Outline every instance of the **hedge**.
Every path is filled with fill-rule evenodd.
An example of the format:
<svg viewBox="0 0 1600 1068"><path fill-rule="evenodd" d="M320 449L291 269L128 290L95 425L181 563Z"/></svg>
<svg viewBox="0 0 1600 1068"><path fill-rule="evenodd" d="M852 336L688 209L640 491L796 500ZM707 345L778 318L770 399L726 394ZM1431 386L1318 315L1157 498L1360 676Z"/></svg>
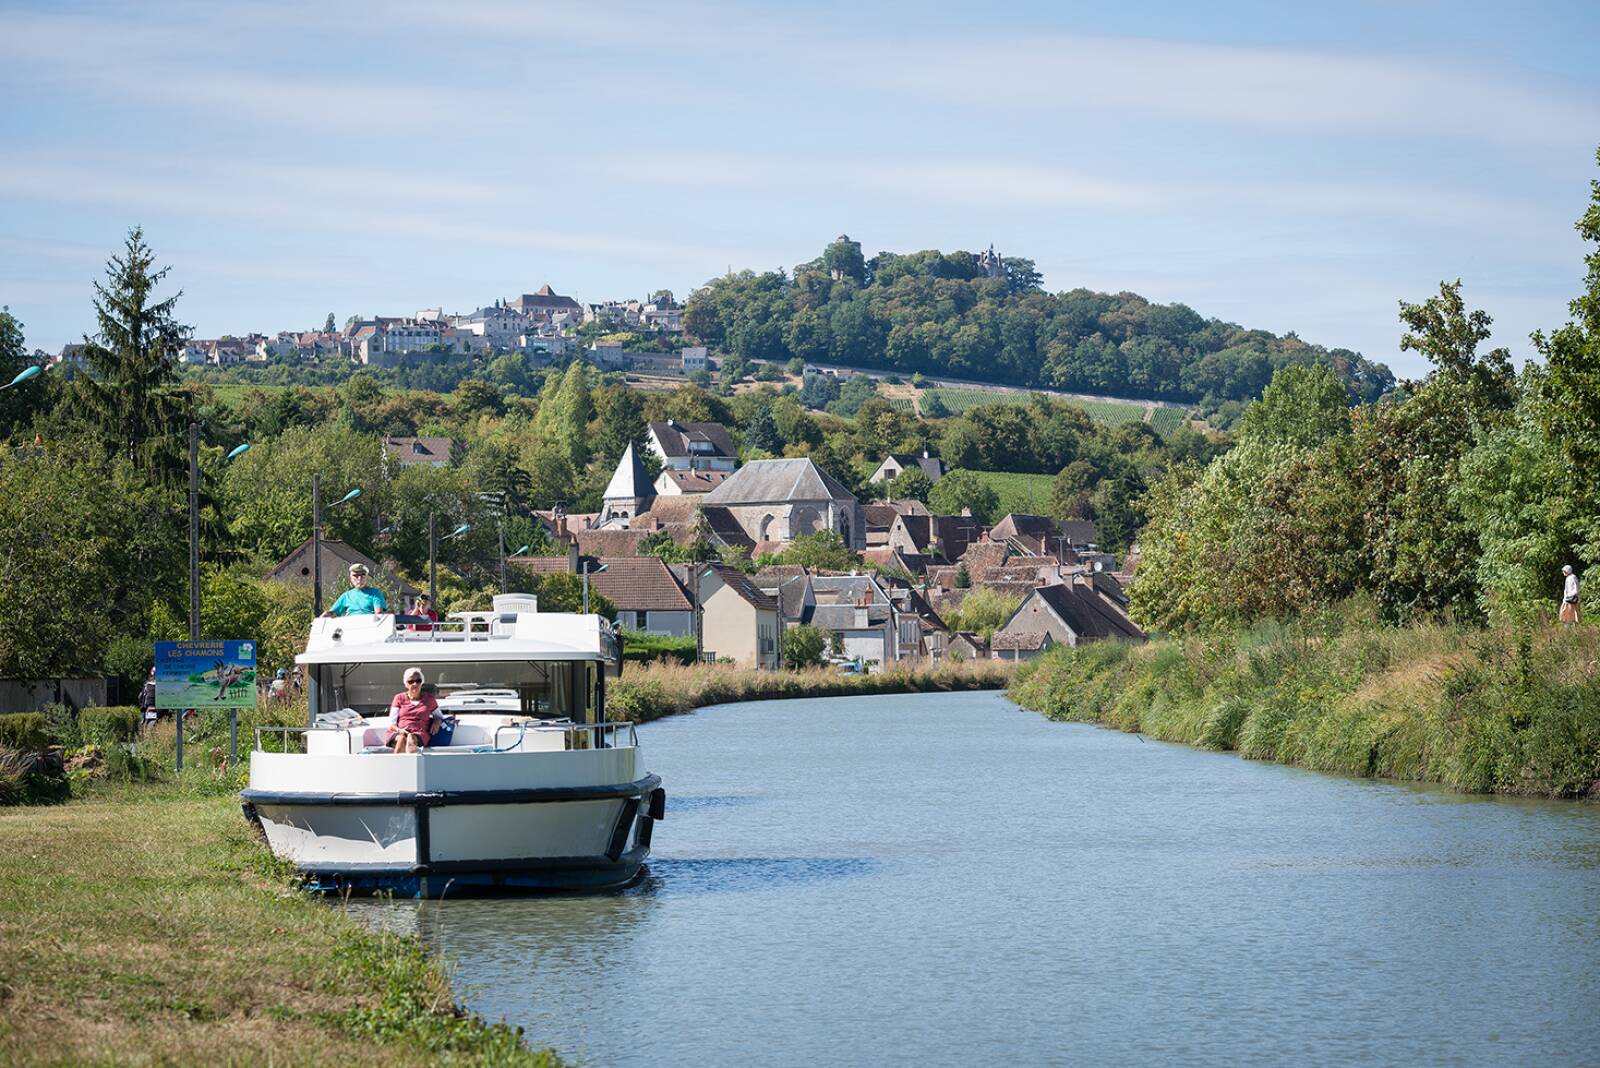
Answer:
<svg viewBox="0 0 1600 1068"><path fill-rule="evenodd" d="M129 706L108 706L104 707L86 707L79 713L79 726L84 743L102 746L130 742L136 739L142 720L142 714L138 708Z"/></svg>
<svg viewBox="0 0 1600 1068"><path fill-rule="evenodd" d="M44 715L37 712L29 712L0 715L0 745L21 750L35 750L44 749L49 744Z"/></svg>

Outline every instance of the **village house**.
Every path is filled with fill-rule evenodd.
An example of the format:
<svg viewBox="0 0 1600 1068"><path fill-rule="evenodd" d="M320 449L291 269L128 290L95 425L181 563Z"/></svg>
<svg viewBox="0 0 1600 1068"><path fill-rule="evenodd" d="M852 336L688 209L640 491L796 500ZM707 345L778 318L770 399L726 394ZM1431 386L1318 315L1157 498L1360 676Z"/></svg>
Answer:
<svg viewBox="0 0 1600 1068"><path fill-rule="evenodd" d="M654 486L657 494L663 496L694 495L708 493L717 487L731 475L731 471L706 469L692 470L667 469L662 471L655 481Z"/></svg>
<svg viewBox="0 0 1600 1068"><path fill-rule="evenodd" d="M726 428L718 422L697 422L685 423L670 420L649 423L647 429L647 444L661 461L664 468L671 470L712 470L733 471L737 465L737 450Z"/></svg>
<svg viewBox="0 0 1600 1068"><path fill-rule="evenodd" d="M920 456L892 454L883 459L869 478L869 482L874 483L892 480L907 469L918 468L933 482L937 482L949 470L941 458L930 456L926 449Z"/></svg>
<svg viewBox="0 0 1600 1068"><path fill-rule="evenodd" d="M783 625L777 600L759 588L740 571L719 563L688 566L699 572L699 602L701 609L702 650L705 656L760 668L776 668L780 665Z"/></svg>
<svg viewBox="0 0 1600 1068"><path fill-rule="evenodd" d="M655 556L629 556L581 557L575 548L567 556L519 558L508 561L518 568L535 573L579 573L586 562L591 589L606 598L617 609L617 623L625 629L660 635L683 636L693 635L693 605L687 591L669 566Z"/></svg>
<svg viewBox="0 0 1600 1068"><path fill-rule="evenodd" d="M435 468L442 468L449 465L454 445L452 438L438 436L426 437L384 436L383 447L385 454L403 467L419 466L423 465Z"/></svg>
<svg viewBox="0 0 1600 1068"><path fill-rule="evenodd" d="M326 607L348 586L348 568L358 563L367 567L373 583L384 591L393 611L402 608L402 598L414 597L421 592L417 587L396 575L392 570L341 540L323 537L320 543L321 574ZM314 580L313 538L309 537L276 564L266 577L270 580L284 585L309 584Z"/></svg>
<svg viewBox="0 0 1600 1068"><path fill-rule="evenodd" d="M1075 646L1093 641L1110 639L1138 642L1147 640L1144 632L1107 599L1079 581L1037 587L994 634L991 643L994 658L1009 660L1029 659L1054 645Z"/></svg>

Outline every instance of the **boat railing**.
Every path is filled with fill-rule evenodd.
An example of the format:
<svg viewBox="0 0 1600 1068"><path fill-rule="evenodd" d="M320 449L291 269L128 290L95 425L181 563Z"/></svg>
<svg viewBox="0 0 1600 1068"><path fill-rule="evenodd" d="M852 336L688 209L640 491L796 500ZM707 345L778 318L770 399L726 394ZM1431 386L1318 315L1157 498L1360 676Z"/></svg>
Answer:
<svg viewBox="0 0 1600 1068"><path fill-rule="evenodd" d="M393 641L485 641L496 638L508 638L513 636L517 616L513 613L485 612L454 613L448 618L436 621L422 616L396 614Z"/></svg>
<svg viewBox="0 0 1600 1068"><path fill-rule="evenodd" d="M566 735L565 749L590 748L619 748L638 747L636 725L631 721L609 721L598 723L578 723L570 721L545 721L501 725L495 729L493 746L496 750L520 748L528 732L540 733L561 732ZM502 733L516 731L516 741L507 746L502 746Z"/></svg>
<svg viewBox="0 0 1600 1068"><path fill-rule="evenodd" d="M268 752L263 743L263 735L277 735L281 738L278 752L287 753L290 734L307 735L311 732L334 732L344 735L347 745L347 753L353 754L353 733L344 726L319 725L315 726L299 725L264 725L255 727L255 750Z"/></svg>
<svg viewBox="0 0 1600 1068"><path fill-rule="evenodd" d="M530 721L517 724L503 724L494 729L493 750L504 751L521 748L527 733L561 732L565 735L564 749L603 748L634 748L638 746L636 724L631 721L609 721L597 723L578 723L570 721ZM354 732L346 725L264 725L254 727L256 751L288 753L290 735L297 734L303 737L312 732L334 732L344 735L348 754L354 754ZM279 748L269 751L263 739L273 735L280 737ZM503 745L501 736L510 731L516 731L516 741Z"/></svg>

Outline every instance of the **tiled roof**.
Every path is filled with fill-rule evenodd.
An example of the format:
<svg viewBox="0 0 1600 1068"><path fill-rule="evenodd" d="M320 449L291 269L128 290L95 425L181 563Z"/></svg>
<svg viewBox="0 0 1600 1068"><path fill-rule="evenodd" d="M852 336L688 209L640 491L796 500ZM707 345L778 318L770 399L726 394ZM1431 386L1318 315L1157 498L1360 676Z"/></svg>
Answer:
<svg viewBox="0 0 1600 1068"><path fill-rule="evenodd" d="M736 569L720 564L707 564L709 568L715 571L724 584L735 592L743 599L757 609L777 611L780 607L776 598L755 586L749 577Z"/></svg>
<svg viewBox="0 0 1600 1068"><path fill-rule="evenodd" d="M870 575L819 575L812 578L812 588L818 603L850 604L855 605L860 604L865 596L875 603L886 603L884 591Z"/></svg>
<svg viewBox="0 0 1600 1068"><path fill-rule="evenodd" d="M611 530L578 529L570 531L582 554L601 558L638 556L638 545L651 532L639 529Z"/></svg>
<svg viewBox="0 0 1600 1068"><path fill-rule="evenodd" d="M721 505L777 503L798 501L855 500L854 496L839 482L808 458L753 460L734 473L732 477L706 495L706 502Z"/></svg>
<svg viewBox="0 0 1600 1068"><path fill-rule="evenodd" d="M653 556L601 558L590 562L590 585L621 611L690 611L692 607L689 597L667 564ZM568 557L515 557L509 563L536 573L568 573L570 565Z"/></svg>
<svg viewBox="0 0 1600 1068"><path fill-rule="evenodd" d="M764 569L752 578L752 583L762 590L778 599L784 620L800 620L803 611L806 592L808 588L808 576L802 571L797 575L767 574L768 569Z"/></svg>
<svg viewBox="0 0 1600 1068"><path fill-rule="evenodd" d="M1001 519L992 529L990 536L997 540L1013 537L1023 536L1032 538L1049 537L1053 538L1060 533L1053 520L1048 517L1021 513L1011 513Z"/></svg>
<svg viewBox="0 0 1600 1068"><path fill-rule="evenodd" d="M836 631L860 629L859 610L866 613L865 627L881 627L890 618L890 607L886 605L859 606L848 604L827 605L819 604L813 609L807 622L812 625Z"/></svg>
<svg viewBox="0 0 1600 1068"><path fill-rule="evenodd" d="M705 507L703 511L716 537L729 546L740 548L753 548L755 543L726 507Z"/></svg>
<svg viewBox="0 0 1600 1068"><path fill-rule="evenodd" d="M1004 563L1010 552L1007 546L1002 543L992 542L973 542L959 559L966 564L969 576L975 579L976 575Z"/></svg>
<svg viewBox="0 0 1600 1068"><path fill-rule="evenodd" d="M733 472L717 470L681 470L669 469L662 472L662 477L669 480L676 485L682 494L698 494L710 492L728 478Z"/></svg>
<svg viewBox="0 0 1600 1068"><path fill-rule="evenodd" d="M725 426L717 422L694 422L684 423L670 420L666 422L653 422L649 424L649 429L659 443L666 456L673 457L703 457L718 456L728 458L737 458L737 450ZM704 442L712 446L712 452L693 452L689 446L690 441Z"/></svg>
<svg viewBox="0 0 1600 1068"><path fill-rule="evenodd" d="M1087 520L1066 520L1059 523L1060 533L1065 536L1067 545L1096 545L1100 542L1095 522Z"/></svg>
<svg viewBox="0 0 1600 1068"><path fill-rule="evenodd" d="M900 514L893 506L888 504L875 503L862 506L866 527L869 532L878 529L886 530L891 527L896 517Z"/></svg>
<svg viewBox="0 0 1600 1068"><path fill-rule="evenodd" d="M1041 649L1052 640L1046 632L1018 631L1011 633L995 633L991 643L991 649L998 650L1035 651Z"/></svg>

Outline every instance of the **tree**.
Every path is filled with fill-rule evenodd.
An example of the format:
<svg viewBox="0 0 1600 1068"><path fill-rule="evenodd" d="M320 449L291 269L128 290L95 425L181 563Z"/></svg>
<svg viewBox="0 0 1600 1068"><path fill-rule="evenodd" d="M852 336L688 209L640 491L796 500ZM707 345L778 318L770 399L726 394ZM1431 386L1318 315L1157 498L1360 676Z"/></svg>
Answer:
<svg viewBox="0 0 1600 1068"><path fill-rule="evenodd" d="M336 321L334 313L330 311L327 315L323 328L323 332L328 333L332 333L337 330Z"/></svg>
<svg viewBox="0 0 1600 1068"><path fill-rule="evenodd" d="M27 428L35 414L43 410L47 402L49 383L36 379L28 383L0 392L0 439ZM7 383L34 362L25 353L22 324L11 315L8 307L0 307L0 385Z"/></svg>
<svg viewBox="0 0 1600 1068"><path fill-rule="evenodd" d="M1591 181L1591 198L1587 210L1575 226L1584 240L1592 246L1584 258L1587 269L1584 292L1569 304L1572 319L1547 337L1541 330L1533 335L1534 345L1546 362L1548 377L1541 388L1546 401L1540 413L1541 426L1567 464L1566 488L1574 498L1580 514L1590 517L1582 526L1581 559L1588 564L1600 561L1600 494L1596 487L1600 482L1600 180Z"/></svg>
<svg viewBox="0 0 1600 1068"><path fill-rule="evenodd" d="M825 661L829 642L829 634L825 629L806 624L799 624L786 630L784 634L783 653L786 666L795 669L818 666Z"/></svg>
<svg viewBox="0 0 1600 1068"><path fill-rule="evenodd" d="M455 410L467 418L476 418L482 415L502 415L505 410L505 398L496 386L482 379L474 378L465 378L457 386L453 396Z"/></svg>
<svg viewBox="0 0 1600 1068"><path fill-rule="evenodd" d="M1052 516L1060 520L1090 520L1094 518L1093 495L1100 479L1098 471L1087 460L1076 460L1062 468L1052 483L1049 508Z"/></svg>
<svg viewBox="0 0 1600 1068"><path fill-rule="evenodd" d="M849 279L861 285L866 282L866 266L860 243L852 240L846 235L842 235L825 248L822 258L822 266L834 279Z"/></svg>
<svg viewBox="0 0 1600 1068"><path fill-rule="evenodd" d="M1477 346L1491 336L1492 318L1483 310L1467 311L1460 293L1461 281L1452 282L1440 282L1440 294L1415 305L1400 300L1400 318L1409 330L1401 338L1401 351L1419 351L1432 363L1434 376L1470 390L1475 408L1505 411L1514 403L1514 377L1508 349L1497 348L1479 356Z"/></svg>
<svg viewBox="0 0 1600 1068"><path fill-rule="evenodd" d="M806 367L806 362L804 358L800 356L795 356L789 360L786 366L787 373L791 376L803 378Z"/></svg>
<svg viewBox="0 0 1600 1068"><path fill-rule="evenodd" d="M771 406L763 403L755 410L749 423L744 429L744 440L746 447L774 457L781 455L784 443L779 433Z"/></svg>
<svg viewBox="0 0 1600 1068"><path fill-rule="evenodd" d="M993 523L998 519L1000 501L997 492L977 474L969 470L958 469L949 472L932 486L927 503L935 514L959 515L964 508L970 509L972 515L985 524Z"/></svg>
<svg viewBox="0 0 1600 1068"><path fill-rule="evenodd" d="M912 466L905 469L893 479L889 480L886 486L886 499L897 500L914 499L926 503L935 484L920 467Z"/></svg>
<svg viewBox="0 0 1600 1068"><path fill-rule="evenodd" d="M1350 411L1347 391L1329 366L1290 365L1277 372L1259 400L1248 406L1244 412L1241 436L1246 439L1310 449L1333 436L1350 433Z"/></svg>
<svg viewBox="0 0 1600 1068"><path fill-rule="evenodd" d="M964 560L958 563L954 579L954 586L958 589L967 589L971 587L971 582L970 573Z"/></svg>
<svg viewBox="0 0 1600 1068"><path fill-rule="evenodd" d="M0 677L28 679L67 675L91 669L111 631L105 605L108 589L124 579L109 568L115 503L103 492L104 476L99 459L17 454L0 445L0 522L6 531L7 550L0 554Z"/></svg>
<svg viewBox="0 0 1600 1068"><path fill-rule="evenodd" d="M574 360L559 381L551 378L541 395L536 427L540 435L567 463L573 472L581 472L587 464L589 453L587 428L592 409L587 367L581 360Z"/></svg>
<svg viewBox="0 0 1600 1068"><path fill-rule="evenodd" d="M938 389L924 391L919 400L918 405L922 417L930 419L939 419L948 417L950 413Z"/></svg>
<svg viewBox="0 0 1600 1068"><path fill-rule="evenodd" d="M808 568L841 571L847 571L861 567L861 560L849 547L837 532L830 530L824 530L795 537L783 551L773 555L770 562L802 566Z"/></svg>
<svg viewBox="0 0 1600 1068"><path fill-rule="evenodd" d="M527 584L531 587L530 591L537 596L540 612L564 612L577 613L582 611L582 598L583 581L582 576L565 572L544 573L528 573ZM589 608L591 613L602 615L609 620L616 621L616 607L595 588L591 578L589 589Z"/></svg>
<svg viewBox="0 0 1600 1068"><path fill-rule="evenodd" d="M839 398L840 388L838 380L833 376L808 371L804 376L800 397L801 403L809 408L822 409Z"/></svg>
<svg viewBox="0 0 1600 1068"><path fill-rule="evenodd" d="M107 260L105 281L94 284L98 332L85 340L84 356L91 374L78 376L73 382L72 409L102 441L108 454L125 456L140 469L159 479L177 481L186 467L186 445L180 428L188 421L190 410L186 393L177 388L177 352L190 328L177 322L174 311L181 292L157 301L153 294L171 268L155 268L155 255L146 243L141 229L135 226L128 234L122 252Z"/></svg>
<svg viewBox="0 0 1600 1068"><path fill-rule="evenodd" d="M1021 603L1022 598L987 588L978 588L969 590L954 610L946 613L945 620L952 630L975 632L986 641L1012 616Z"/></svg>

